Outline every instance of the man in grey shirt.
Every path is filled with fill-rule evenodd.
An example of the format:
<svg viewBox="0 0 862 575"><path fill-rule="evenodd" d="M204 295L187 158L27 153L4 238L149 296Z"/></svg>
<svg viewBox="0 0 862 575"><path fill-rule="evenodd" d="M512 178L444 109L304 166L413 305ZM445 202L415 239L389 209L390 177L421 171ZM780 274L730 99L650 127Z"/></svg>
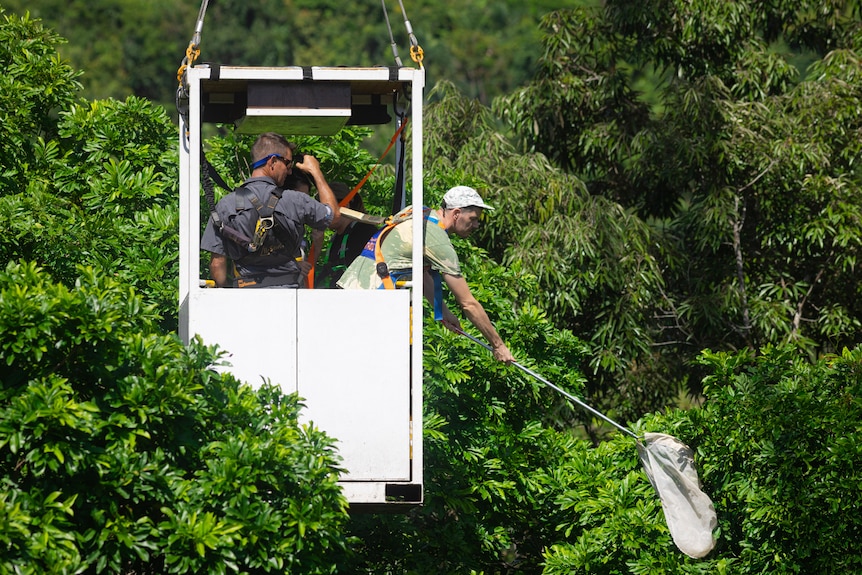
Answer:
<svg viewBox="0 0 862 575"><path fill-rule="evenodd" d="M337 200L325 179L316 158L306 154L296 166L312 178L318 191L319 201L302 192L281 189L287 176L291 173L294 164L292 146L281 134L262 133L252 147L252 175L241 187L222 198L215 207L218 221L211 215L201 241L201 249L211 252L210 275L218 287L297 287L308 270L304 262L296 261L305 226L322 231L337 224L340 214ZM229 280L228 259L234 263L234 279Z"/></svg>

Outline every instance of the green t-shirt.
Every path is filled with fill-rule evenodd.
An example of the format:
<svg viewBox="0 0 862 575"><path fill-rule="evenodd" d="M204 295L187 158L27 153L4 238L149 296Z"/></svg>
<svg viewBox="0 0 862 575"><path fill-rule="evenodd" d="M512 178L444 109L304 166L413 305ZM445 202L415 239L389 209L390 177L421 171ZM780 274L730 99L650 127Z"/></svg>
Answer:
<svg viewBox="0 0 862 575"><path fill-rule="evenodd" d="M439 224L433 211L431 216L424 221L424 264L441 273L460 277L461 273L459 261L448 234ZM381 249L384 260L391 271L406 270L411 269L412 255L412 220L408 219L395 226L383 239ZM345 289L378 289L382 282L376 272L375 259L360 255L351 263L336 285ZM400 279L410 279L409 276Z"/></svg>

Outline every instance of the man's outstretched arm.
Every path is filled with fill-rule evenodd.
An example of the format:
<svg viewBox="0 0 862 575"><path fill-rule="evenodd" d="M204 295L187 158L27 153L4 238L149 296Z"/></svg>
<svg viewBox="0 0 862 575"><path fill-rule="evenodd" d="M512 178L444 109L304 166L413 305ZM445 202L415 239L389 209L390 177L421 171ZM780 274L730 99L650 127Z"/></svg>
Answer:
<svg viewBox="0 0 862 575"><path fill-rule="evenodd" d="M514 357L499 335L481 304L473 296L465 279L461 277L443 274L444 280L467 318L483 335L491 346L495 358L508 364L514 361Z"/></svg>

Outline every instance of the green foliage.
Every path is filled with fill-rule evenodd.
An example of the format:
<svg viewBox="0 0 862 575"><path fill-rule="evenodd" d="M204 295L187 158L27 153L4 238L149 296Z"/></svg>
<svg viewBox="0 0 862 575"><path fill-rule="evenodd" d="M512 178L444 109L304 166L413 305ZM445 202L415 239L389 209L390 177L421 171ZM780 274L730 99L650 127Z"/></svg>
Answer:
<svg viewBox="0 0 862 575"><path fill-rule="evenodd" d="M177 82L175 73L183 57L193 29L199 3L170 0L41 0L35 2L20 0L4 0L3 4L8 11L23 15L28 12L33 18L41 20L69 41L60 48L60 55L77 69L86 70L80 80L83 85L83 95L89 100L110 98L125 99L132 94L163 105L172 104Z"/></svg>
<svg viewBox="0 0 862 575"><path fill-rule="evenodd" d="M212 368L220 361L216 352L197 341L185 348L176 337L158 334L157 315L128 286L83 267L74 291L54 282L34 265L10 264L0 278L0 360L5 365L0 392L0 500L4 501L0 535L5 547L0 572L31 573L117 572L134 573L331 573L345 547L340 529L346 518L345 503L337 485L337 462L332 441L315 428L298 425L299 404L295 396L284 396L274 387L265 386L256 392Z"/></svg>
<svg viewBox="0 0 862 575"><path fill-rule="evenodd" d="M76 75L55 56L58 39L27 18L4 18L6 88L0 96L5 138L0 139L0 258L11 263L0 276L0 478L0 572L265 573L389 572L394 573L806 573L859 571L859 348L810 364L810 358L858 341L859 159L859 9L845 2L700 2L605 3L594 11L557 12L544 20L545 53L536 82L487 107L443 81L429 96L425 183L430 204L453 184L474 184L497 210L487 213L476 243L456 242L469 283L519 360L621 421L672 401L681 382L697 386L706 373L706 407L649 416L633 428L670 432L695 448L701 477L719 512L719 546L706 560L692 561L673 548L657 499L639 466L631 438L608 436L606 428L517 370L495 363L484 349L433 324L425 330L425 505L405 515L354 517L349 525L354 553L346 557L344 502L336 485L337 463L330 438L297 423L298 400L266 385L256 393L213 370L220 356L197 342L185 348L158 328L174 328L176 302L175 131L163 111L139 98L76 103ZM256 7L221 1L211 15L241 26L214 26L229 35L213 39L223 63L323 63L325 47L362 53L343 30L365 29L362 7L271 5L271 23L300 22L290 35L265 23ZM477 33L461 35L456 57L489 64L472 78L477 90L489 76L509 83L489 23L516 19L536 6L465 8L444 3L411 11L414 24L447 13L440 31L468 18ZM328 176L354 184L377 160L359 148L368 132L350 128L336 138L302 138L300 146L321 158ZM207 141L214 165L235 184L247 173L247 140L230 134ZM388 211L392 173L382 169L363 190L377 214ZM749 349L784 340L795 346L737 353L706 352L695 367L687 363L695 349ZM803 51L814 63L800 74L780 46ZM425 43L429 63L446 42L442 32ZM162 69L150 44L134 56ZM126 24L142 5L129 1L120 19ZM71 19L85 4L65 6ZM501 119L519 139L501 131Z"/></svg>
<svg viewBox="0 0 862 575"><path fill-rule="evenodd" d="M50 270L55 278L71 286L76 276L75 264L90 265L141 289L141 293L163 313L165 328L174 329L177 323L176 295L178 272L177 246L178 206L175 199L178 179L176 153L171 142L176 132L163 110L140 98L129 98L126 102L100 101L89 105L75 104L60 112L55 126L56 136L48 141L32 133L34 157L26 171L27 183L23 188L0 187L0 223L7 233L0 243L0 251L7 261L22 259L36 262Z"/></svg>
<svg viewBox="0 0 862 575"><path fill-rule="evenodd" d="M67 196L89 214L80 230L82 236L90 239L90 244L83 249L86 264L95 266L135 287L164 314L163 326L173 331L176 325L176 299L178 275L178 204L176 200L178 184L177 154L172 142L176 137L176 130L162 109L145 100L130 97L124 103L111 100L95 102L88 106L75 106L63 115L60 127L63 144L68 150L66 161L76 168L58 171L57 195Z"/></svg>
<svg viewBox="0 0 862 575"><path fill-rule="evenodd" d="M856 214L860 181L855 159L860 149L853 135L855 118L848 113L859 105L860 92L846 88L859 75L859 59L853 53L837 51L818 63L814 70L822 70L816 79L805 81L787 93L756 104L731 100L729 93L719 93L712 104L720 120L715 122L717 161L704 161L699 189L681 199L665 237L668 249L669 275L682 290L675 299L687 333L701 346L719 345L706 334L754 347L770 342L797 341L813 353L834 350L857 340L861 311L856 304L854 269L862 234ZM687 121L675 114L669 114L670 121Z"/></svg>
<svg viewBox="0 0 862 575"><path fill-rule="evenodd" d="M685 433L696 434L703 481L714 494L719 516L721 556L736 558L733 573L811 573L859 571L862 554L858 537L860 512L858 498L854 496L862 486L862 479L855 463L860 460L860 367L862 363L862 349L856 347L812 364L794 348L766 348L757 358L750 354L704 353L701 360L712 373L706 380L707 402L703 410L692 411Z"/></svg>
<svg viewBox="0 0 862 575"><path fill-rule="evenodd" d="M43 141L56 137L56 113L73 102L80 85L76 78L80 75L58 58L56 51L62 40L55 34L27 16L8 15L0 6L0 100L0 190L9 189L20 191L25 189Z"/></svg>
<svg viewBox="0 0 862 575"><path fill-rule="evenodd" d="M70 40L60 53L77 68L88 70L82 81L87 99L142 97L166 106L172 105L177 86L176 73L194 32L199 2L170 0L6 0L2 3L12 12L32 14ZM220 0L208 5L201 37L199 62L214 62L225 65L274 66L301 65L340 66L368 66L395 65L390 35L380 3L337 3L330 0L259 0L255 2ZM582 0L525 3L508 0L501 2L450 0L434 3L404 3L414 36L424 52L424 62L432 82L449 78L465 92L489 102L494 96L509 91L530 77L541 49L535 24L545 11L582 4ZM409 40L399 2L386 2L394 41L403 64L412 65ZM93 30L101 31L96 39Z"/></svg>
<svg viewBox="0 0 862 575"><path fill-rule="evenodd" d="M636 429L671 432L695 449L697 469L705 491L712 498L718 514L717 547L706 559L694 561L677 552L663 523L659 501L637 467L630 438L613 440L568 461L553 475L565 488L555 502L567 513L560 527L560 542L547 546L544 574L732 573L736 574L858 572L862 548L856 535L860 527L859 491L862 479L855 465L859 460L860 382L861 348L856 348L811 364L797 347L767 348L758 357L749 351L736 354L704 352L700 360L710 374L706 381L707 402L703 408L646 418Z"/></svg>
<svg viewBox="0 0 862 575"><path fill-rule="evenodd" d="M554 12L543 20L545 54L534 82L494 102L492 112L514 131L526 158L542 152L554 165L578 178L568 198L591 197L595 208L580 198L573 209L552 194L560 180L534 161L522 169L536 175L533 195L512 185L503 196L519 207L505 221L507 251L494 244L488 249L506 261L537 259L548 301L562 325L595 344L595 393L626 396L611 402L628 413L640 413L669 400L681 384L698 393L700 369L686 359L701 349L756 349L769 343L793 342L807 349L812 358L858 342L862 311L858 308L859 210L859 107L858 5L850 2L703 2L609 2L600 7ZM812 65L800 74L787 47L814 57ZM529 208L534 197L541 198L552 216L539 217ZM484 120L484 141L490 141L492 120Z"/></svg>
<svg viewBox="0 0 862 575"><path fill-rule="evenodd" d="M550 546L545 552L546 563L543 573L550 575L582 573L707 573L711 571L679 569L685 562L673 545L669 532L664 524L660 503L639 465L633 440L626 438L607 442L565 462L553 472L552 477L560 495L554 500L560 511L559 536L561 542Z"/></svg>
<svg viewBox="0 0 862 575"><path fill-rule="evenodd" d="M311 154L317 158L328 181L343 181L352 186L359 182L378 161L364 146L372 132L369 128L346 126L333 136L298 136L286 134L287 139L294 143L298 152ZM229 129L224 129L221 133L206 140L206 151L207 159L224 179L228 185L234 187L240 185L244 179L250 177L250 148L257 136L243 135ZM373 175L362 189L363 196L370 195L373 199L386 190L379 189L381 178ZM388 203L392 199L387 196L384 203ZM381 203L373 200L372 204ZM223 189L218 193L226 193Z"/></svg>
<svg viewBox="0 0 862 575"><path fill-rule="evenodd" d="M176 152L168 143L177 137L177 130L162 110L145 99L130 97L124 101L104 100L72 106L61 114L58 132L67 155L63 160L69 165L66 169L58 171L56 184L59 192L87 209L96 211L104 204L109 204L109 212L122 217L154 206L165 207L174 203L168 190L178 177Z"/></svg>
<svg viewBox="0 0 862 575"><path fill-rule="evenodd" d="M0 113L5 119L2 129L9 132L0 141L0 226L5 232L0 242L2 261L24 260L37 262L70 287L77 276L75 265L82 262L143 289L142 293L164 314L165 327L176 326L177 239L177 161L173 141L176 130L163 110L140 98L130 98L124 102L109 100L86 104L76 101L77 74L59 60L55 51L59 40L33 20L5 16L0 31L5 39L4 80L15 84L0 91Z"/></svg>

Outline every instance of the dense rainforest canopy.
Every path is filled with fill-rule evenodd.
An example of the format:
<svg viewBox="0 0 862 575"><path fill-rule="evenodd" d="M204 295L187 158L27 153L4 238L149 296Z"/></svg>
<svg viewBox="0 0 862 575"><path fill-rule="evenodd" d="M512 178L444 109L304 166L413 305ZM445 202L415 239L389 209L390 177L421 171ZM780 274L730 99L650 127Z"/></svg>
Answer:
<svg viewBox="0 0 862 575"><path fill-rule="evenodd" d="M201 3L196 0L5 0L1 5L9 11L38 18L70 42L58 47L61 55L84 73L81 79L84 97L124 99L131 94L164 104L172 104L177 83L173 75L192 35ZM335 2L328 0L212 0L206 11L201 46L201 60L226 65L278 66L291 65L319 65L388 66L396 63L381 1ZM541 51L538 21L549 10L583 5L583 0L485 1L447 0L429 3L402 2L418 41L434 65L428 68L429 85L450 77L467 94L487 102L529 80ZM410 62L408 37L400 2L387 0L387 13L398 52L403 62Z"/></svg>
<svg viewBox="0 0 862 575"><path fill-rule="evenodd" d="M256 390L206 369L219 354L201 341L183 347L176 338L177 138L170 102L198 6L162 1L28 2L26 6L3 0L0 27L0 246L4 270L0 275L0 542L0 573L809 573L860 571L862 371L860 288L862 99L862 29L859 3L840 0L573 2L571 6L469 2L405 5L425 51L431 85L426 122L426 186L432 200L453 184L473 184L497 208L472 242L457 242L467 277L517 358L639 431L668 431L695 448L699 474L719 513L714 553L697 562L676 551L631 439L620 437L461 338L429 324L425 341L426 505L405 515L349 517L336 488L337 460L330 437L298 423L299 399L269 387ZM261 5L215 0L208 14L202 59L253 65L390 63L387 30L371 6L268 0ZM357 128L303 145L333 159L323 169L359 179L376 159L359 145L370 134ZM227 131L209 140L214 163L229 169L248 142ZM369 188L373 209L385 209L373 194L387 186L385 171Z"/></svg>

